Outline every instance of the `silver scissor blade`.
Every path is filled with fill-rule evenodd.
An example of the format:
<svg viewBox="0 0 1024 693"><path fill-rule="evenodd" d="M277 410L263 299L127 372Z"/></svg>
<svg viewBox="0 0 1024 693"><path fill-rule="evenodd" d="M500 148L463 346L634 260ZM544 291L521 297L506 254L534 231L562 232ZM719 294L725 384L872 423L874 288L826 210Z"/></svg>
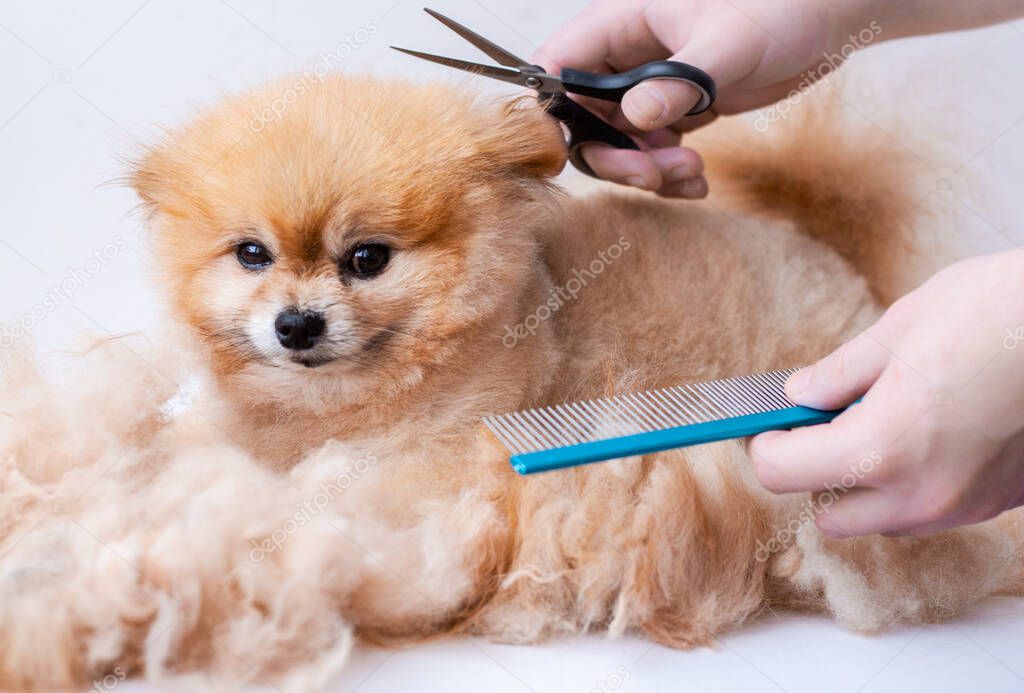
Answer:
<svg viewBox="0 0 1024 693"><path fill-rule="evenodd" d="M398 47L392 45L391 48L412 56L449 67L489 77L522 86L526 86L526 80L529 76L517 70L504 67L491 66L450 58Z"/></svg>
<svg viewBox="0 0 1024 693"><path fill-rule="evenodd" d="M500 64L509 67L523 67L531 64L514 55L451 19L429 8L423 8L427 13L442 23Z"/></svg>

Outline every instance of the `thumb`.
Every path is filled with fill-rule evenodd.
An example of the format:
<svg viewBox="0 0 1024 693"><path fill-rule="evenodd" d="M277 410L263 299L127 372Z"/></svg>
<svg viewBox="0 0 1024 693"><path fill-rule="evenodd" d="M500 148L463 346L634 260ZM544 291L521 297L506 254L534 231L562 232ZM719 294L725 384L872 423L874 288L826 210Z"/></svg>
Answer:
<svg viewBox="0 0 1024 693"><path fill-rule="evenodd" d="M890 358L890 352L876 339L867 332L862 333L817 363L794 374L786 384L786 393L795 403L822 410L835 410L848 405L866 393L881 374Z"/></svg>
<svg viewBox="0 0 1024 693"><path fill-rule="evenodd" d="M633 125L641 130L650 131L669 126L682 118L697 105L701 97L700 90L685 81L670 79L651 79L643 82L626 93L621 102L622 112ZM728 47L729 43L719 40L720 32L698 32L698 37L689 42L668 59L674 61L689 64L701 69L714 79L720 91L725 87L737 81L748 70L743 59L738 59Z"/></svg>
<svg viewBox="0 0 1024 693"><path fill-rule="evenodd" d="M622 112L633 125L641 130L650 131L666 127L685 116L697 104L701 97L700 91L689 83L678 80L666 79L655 79L645 81L628 91L623 97L621 105Z"/></svg>

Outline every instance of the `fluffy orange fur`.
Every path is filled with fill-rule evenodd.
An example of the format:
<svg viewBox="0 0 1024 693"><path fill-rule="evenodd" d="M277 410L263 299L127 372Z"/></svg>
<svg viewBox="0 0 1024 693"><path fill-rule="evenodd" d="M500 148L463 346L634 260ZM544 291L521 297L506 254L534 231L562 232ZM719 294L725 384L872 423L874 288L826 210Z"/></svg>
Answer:
<svg viewBox="0 0 1024 693"><path fill-rule="evenodd" d="M556 123L528 101L499 105L452 89L344 76L313 86L278 118L253 130L251 118L283 89L278 84L230 99L152 148L132 177L152 219L154 251L170 303L198 356L163 353L150 356L178 381L193 374L195 401L172 412L176 386L141 367L130 368L116 342L98 350L90 367L129 392L112 402L107 384L82 385L54 411L51 388L33 379L4 385L0 446L5 455L0 568L22 571L19 590L0 593L0 670L18 685L43 689L77 683L120 667L128 673L285 681L317 689L340 667L352 638L400 643L460 631L519 643L590 630L639 633L676 648L701 645L772 606L827 610L848 627L871 632L894 622L948 618L987 594L1021 590L1021 514L928 538L827 540L803 519L808 498L771 496L759 487L740 441L663 453L528 478L517 477L479 417L541 404L799 365L821 356L879 316L882 306L916 281L906 229L913 206L890 148L864 134L842 139L834 128L798 129L710 157L709 176L724 191L706 203L682 203L618 191L570 197L550 182L566 161L563 141ZM297 363L272 341L274 315L287 305L325 313L328 343L316 368ZM391 264L373 279L346 279L338 268L353 245L370 240L392 247ZM247 238L267 245L276 262L258 273L239 266L234 247ZM52 494L77 499L66 515L47 514ZM53 541L69 548L67 561L56 568L44 558ZM62 645L37 652L44 632ZM110 463L116 471L89 484Z"/></svg>

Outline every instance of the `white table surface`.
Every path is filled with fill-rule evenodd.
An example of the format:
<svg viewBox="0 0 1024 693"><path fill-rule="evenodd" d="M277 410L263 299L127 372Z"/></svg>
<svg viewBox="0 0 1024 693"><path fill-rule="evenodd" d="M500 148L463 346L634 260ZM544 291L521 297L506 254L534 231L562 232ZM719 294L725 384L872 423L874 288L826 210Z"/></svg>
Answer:
<svg viewBox="0 0 1024 693"><path fill-rule="evenodd" d="M129 246L32 327L48 365L63 363L59 350L83 331L120 333L153 327L161 318L147 268L145 238L131 191L102 184L124 173L122 161L156 133L155 124L177 122L221 93L302 69L369 21L379 30L345 59L345 69L436 76L437 69L390 53L387 45L399 44L474 58L472 50L423 15L413 0L375 4L338 0L281 1L116 0L85 4L68 0L5 0L0 6L0 297L0 325L14 323L39 304L48 289L119 235ZM992 599L954 623L902 629L872 638L854 635L819 617L771 615L720 639L715 648L679 653L633 638L614 641L595 636L531 647L510 647L472 640L443 641L397 652L358 648L336 690L595 691L891 691L1024 691L1024 599ZM905 143L999 234L1018 239L1024 162L1023 22L980 32L880 46L856 58L847 71L850 104L865 118L881 123L897 118L934 137L953 156L940 162L918 141ZM437 7L520 54L529 55L534 44L584 4L579 2L437 0ZM146 687L126 682L118 689L138 692Z"/></svg>

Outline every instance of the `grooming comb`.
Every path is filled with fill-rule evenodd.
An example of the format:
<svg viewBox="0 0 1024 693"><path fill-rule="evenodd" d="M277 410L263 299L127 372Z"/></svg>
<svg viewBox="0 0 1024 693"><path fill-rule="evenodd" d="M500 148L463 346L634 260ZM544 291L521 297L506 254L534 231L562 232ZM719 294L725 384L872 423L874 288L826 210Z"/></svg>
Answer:
<svg viewBox="0 0 1024 693"><path fill-rule="evenodd" d="M512 467L521 474L529 474L672 449L749 436L772 430L782 430L827 423L843 411L823 411L795 405L784 393L785 381L799 368L762 373L535 409L484 418L485 425L510 450Z"/></svg>

